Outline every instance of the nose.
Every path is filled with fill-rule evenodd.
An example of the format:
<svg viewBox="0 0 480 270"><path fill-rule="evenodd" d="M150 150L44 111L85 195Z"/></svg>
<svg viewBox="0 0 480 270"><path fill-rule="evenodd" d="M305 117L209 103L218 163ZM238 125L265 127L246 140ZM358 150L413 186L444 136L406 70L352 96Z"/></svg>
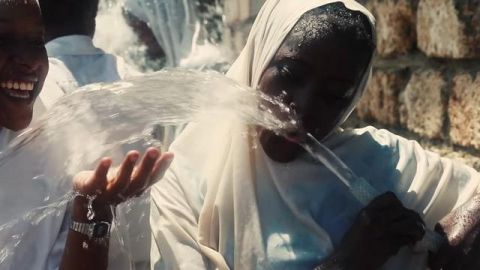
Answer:
<svg viewBox="0 0 480 270"><path fill-rule="evenodd" d="M16 66L21 72L30 73L34 72L39 69L42 63L40 54L35 52L35 49L30 48L26 48L23 46L19 46L16 48L12 49L12 59Z"/></svg>
<svg viewBox="0 0 480 270"><path fill-rule="evenodd" d="M296 112L300 114L304 114L308 112L313 108L311 108L315 103L315 88L311 86L307 87L306 87L297 93L293 98L293 107L295 108Z"/></svg>

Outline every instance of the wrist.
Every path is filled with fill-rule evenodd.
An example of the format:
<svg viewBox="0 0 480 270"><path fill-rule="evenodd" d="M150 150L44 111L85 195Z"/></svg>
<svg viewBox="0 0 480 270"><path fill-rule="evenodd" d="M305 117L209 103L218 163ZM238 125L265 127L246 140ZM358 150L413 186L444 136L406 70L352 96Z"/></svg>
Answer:
<svg viewBox="0 0 480 270"><path fill-rule="evenodd" d="M107 222L111 223L113 218L112 210L112 206L98 201L99 200L93 200L91 204L90 201L86 196L80 196L75 197L73 201L73 212L72 219L77 222L81 222L85 223L92 222Z"/></svg>

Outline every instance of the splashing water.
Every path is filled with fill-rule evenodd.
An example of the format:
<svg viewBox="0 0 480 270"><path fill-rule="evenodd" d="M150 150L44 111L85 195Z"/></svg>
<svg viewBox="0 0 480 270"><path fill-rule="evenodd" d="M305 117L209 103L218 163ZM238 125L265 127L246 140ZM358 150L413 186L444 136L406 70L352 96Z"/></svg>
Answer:
<svg viewBox="0 0 480 270"><path fill-rule="evenodd" d="M52 228L53 235L59 232L68 203L72 198L70 194L73 176L80 171L93 168L101 157L110 155L116 164L120 162L126 152L133 149L143 150L150 146L162 146L162 136L157 135L159 128L181 126L189 122L201 121L214 125L219 120L231 119L250 125L259 125L279 132L295 129L297 124L288 107L282 104L279 100L265 96L261 92L242 87L223 75L215 72L201 72L181 70L167 70L115 83L91 85L62 98L40 122L18 137L0 155L0 178L5 188L0 189L0 203L14 206L10 211L0 213L0 235L0 239L7 243L0 251L0 268L4 269L34 247L30 246L30 239L37 239L35 232L42 233L42 226ZM275 116L279 112L283 112L281 120ZM35 194L23 197L18 194ZM4 239L16 235L15 239ZM137 222L134 218L128 222ZM125 208L134 206L127 204Z"/></svg>
<svg viewBox="0 0 480 270"><path fill-rule="evenodd" d="M163 138L156 133L159 127L177 127L189 122L201 121L214 124L220 119L230 119L250 125L259 125L275 131L280 134L289 134L293 130L299 130L299 124L291 110L277 99L262 95L259 91L242 87L219 73L211 72L206 73L182 70L168 70L111 84L100 84L89 86L61 99L39 123L13 141L5 151L0 154L0 178L5 188L0 189L0 204L20 206L0 213L0 241L5 244L0 251L0 268L6 269L20 257L27 254L41 242L35 240L45 227L54 228L49 232L54 235L58 233L69 202L73 199L71 191L72 177L79 171L93 167L101 156L110 156L118 163L127 151L134 149L143 150L150 146L161 146ZM378 193L364 180L358 177L338 158L311 135L307 135L296 140L314 157L335 173L360 201L367 203ZM434 250L437 237L428 232L426 249ZM124 226L131 226L137 219L130 219ZM36 194L38 198L23 196L18 194ZM136 202L131 202L123 206L128 210ZM123 249L128 250L124 240L120 239Z"/></svg>

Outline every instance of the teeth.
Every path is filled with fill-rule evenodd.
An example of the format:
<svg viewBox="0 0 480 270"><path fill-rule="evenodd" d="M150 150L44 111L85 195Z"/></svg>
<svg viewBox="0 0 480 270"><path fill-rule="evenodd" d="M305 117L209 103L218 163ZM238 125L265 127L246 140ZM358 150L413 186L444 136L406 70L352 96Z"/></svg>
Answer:
<svg viewBox="0 0 480 270"><path fill-rule="evenodd" d="M28 92L20 92L12 90L7 89L6 92L9 96L17 98L25 99L29 99L30 96Z"/></svg>
<svg viewBox="0 0 480 270"><path fill-rule="evenodd" d="M0 87L13 90L32 91L34 88L35 87L35 83L31 82L17 81L2 81L4 82L0 82Z"/></svg>

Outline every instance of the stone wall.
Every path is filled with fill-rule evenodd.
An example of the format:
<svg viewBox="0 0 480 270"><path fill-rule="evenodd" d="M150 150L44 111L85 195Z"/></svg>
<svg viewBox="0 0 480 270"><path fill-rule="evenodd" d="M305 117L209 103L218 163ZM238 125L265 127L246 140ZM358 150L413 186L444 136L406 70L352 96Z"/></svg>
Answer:
<svg viewBox="0 0 480 270"><path fill-rule="evenodd" d="M365 99L361 102L357 110L357 117L364 122L389 128L428 144L446 147L473 160L480 151L480 0L367 0L366 5L377 18L377 56L371 82Z"/></svg>
<svg viewBox="0 0 480 270"><path fill-rule="evenodd" d="M451 157L465 158L466 162L480 169L480 126L480 0L361 0L375 16L377 20L377 53L371 82L365 95L348 125L352 126L371 125L386 128L407 137L420 141L424 146ZM235 51L239 51L243 46L254 18L263 0L230 1L226 0L225 5L229 33L227 34L233 42ZM243 2L233 4L228 2Z"/></svg>

